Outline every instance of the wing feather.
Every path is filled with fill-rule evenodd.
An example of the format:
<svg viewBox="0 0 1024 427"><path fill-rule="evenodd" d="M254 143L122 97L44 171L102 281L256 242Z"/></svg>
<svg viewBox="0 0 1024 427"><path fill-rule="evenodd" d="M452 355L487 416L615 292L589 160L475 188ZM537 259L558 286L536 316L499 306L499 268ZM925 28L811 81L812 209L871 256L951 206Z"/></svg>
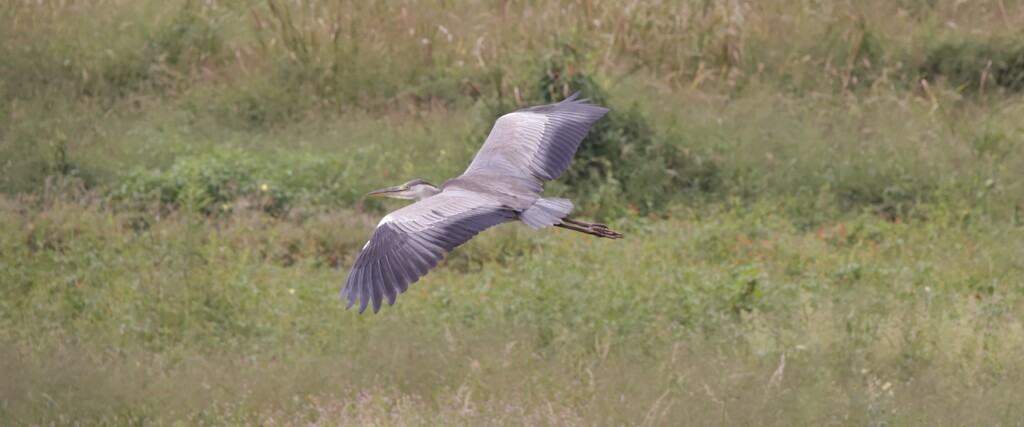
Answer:
<svg viewBox="0 0 1024 427"><path fill-rule="evenodd" d="M556 179L567 170L580 143L587 135L591 125L603 116L608 110L588 103L588 99L576 100L578 93L558 103L527 108L504 115L497 120L489 136L469 167L465 174L497 172L520 177L531 177L541 181Z"/></svg>
<svg viewBox="0 0 1024 427"><path fill-rule="evenodd" d="M391 213L386 221L382 220L364 249L359 255L339 297L348 299L346 308L352 307L358 300L360 314L372 305L374 312L378 312L386 298L389 305L393 305L398 295L405 292L410 285L429 272L449 252L487 228L515 219L515 212L490 199L470 192L458 190L445 190L439 194L422 200Z"/></svg>
<svg viewBox="0 0 1024 427"><path fill-rule="evenodd" d="M395 274L397 269L388 257L386 253L381 260L381 272L385 274L381 277L384 281L384 296L387 297L387 305L394 305L394 300L398 295L398 285L400 282Z"/></svg>
<svg viewBox="0 0 1024 427"><path fill-rule="evenodd" d="M394 252L392 251L385 256L385 261L389 269L393 275L393 282L396 286L396 293L389 298L389 305L393 305L398 293L404 293L408 288L408 283L414 282L417 278L416 276L412 276L407 273L408 269L394 256Z"/></svg>
<svg viewBox="0 0 1024 427"><path fill-rule="evenodd" d="M372 278L372 267L362 274L363 281L357 285L359 285L360 289L356 296L359 297L360 303L359 313L364 312L368 305L371 296Z"/></svg>

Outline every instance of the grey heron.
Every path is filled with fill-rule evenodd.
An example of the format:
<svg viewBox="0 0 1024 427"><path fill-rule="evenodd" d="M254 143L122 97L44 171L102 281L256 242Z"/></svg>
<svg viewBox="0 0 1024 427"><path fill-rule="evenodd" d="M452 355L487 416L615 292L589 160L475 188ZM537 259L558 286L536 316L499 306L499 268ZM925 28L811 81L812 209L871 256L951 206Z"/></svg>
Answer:
<svg viewBox="0 0 1024 427"><path fill-rule="evenodd" d="M533 229L555 226L605 238L617 239L624 236L604 225L580 221L567 217L574 206L569 199L542 197L543 182L557 178L567 170L578 147L589 131L591 125L607 113L608 109L588 103L587 99L577 100L579 92L560 102L523 109L501 116L495 123L488 137L465 172L437 187L423 180L416 179L397 186L370 192L368 196L418 200L383 217L358 256L339 296L347 299L346 309L358 302L360 314L372 303L375 314L385 300L392 306L398 295L436 266L447 253L466 242L485 229L517 219Z"/></svg>

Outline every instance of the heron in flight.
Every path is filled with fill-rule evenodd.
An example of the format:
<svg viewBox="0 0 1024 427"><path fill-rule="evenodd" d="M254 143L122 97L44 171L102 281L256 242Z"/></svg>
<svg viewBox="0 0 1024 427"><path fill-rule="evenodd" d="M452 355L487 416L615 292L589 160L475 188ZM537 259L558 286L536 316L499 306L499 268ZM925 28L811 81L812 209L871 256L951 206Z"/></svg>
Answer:
<svg viewBox="0 0 1024 427"><path fill-rule="evenodd" d="M496 122L484 144L464 173L436 187L419 178L397 186L371 192L368 196L418 200L414 203L384 216L356 260L338 298L347 298L346 309L358 302L360 314L372 303L375 314L385 300L392 306L397 296L438 264L446 254L487 228L517 219L533 229L555 226L599 237L617 239L624 236L602 224L583 222L567 217L574 206L569 199L542 197L543 182L557 178L567 170L580 143L588 133L591 125L607 113L607 109L589 103L587 99L577 100L579 92L560 102L523 109L501 116Z"/></svg>

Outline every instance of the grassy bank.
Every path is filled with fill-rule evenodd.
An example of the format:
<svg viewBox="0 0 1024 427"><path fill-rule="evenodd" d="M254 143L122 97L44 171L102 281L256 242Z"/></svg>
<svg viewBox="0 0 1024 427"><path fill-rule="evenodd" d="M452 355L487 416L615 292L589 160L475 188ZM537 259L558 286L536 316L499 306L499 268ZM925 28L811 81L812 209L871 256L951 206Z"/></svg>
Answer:
<svg viewBox="0 0 1024 427"><path fill-rule="evenodd" d="M136 2L6 3L0 6L0 180L0 424L17 425L438 425L705 425L1019 425L1023 398L1024 302L1024 107L1021 101L1020 2L590 2L275 2ZM380 315L355 315L335 299L349 267L381 214L403 203L363 199L364 192L421 177L437 184L461 172L475 153L497 113L559 97L579 88L613 111L581 149L574 169L547 192L575 198L580 215L605 221L629 237L613 242L507 224L469 242Z"/></svg>
<svg viewBox="0 0 1024 427"><path fill-rule="evenodd" d="M1024 336L1017 315L1022 308L1021 229L912 221L893 223L869 214L807 232L778 214L780 203L718 207L711 212L682 211L669 220L624 219L615 224L631 236L619 245L552 231L535 233L514 225L492 230L460 251L380 316L354 316L334 300L343 273L329 266L349 263L373 218L349 212L319 214L300 219L276 219L253 213L216 221L195 215L170 216L143 232L133 230L134 217L106 212L93 201L59 201L41 208L25 202L8 203L3 218L4 283L9 284L3 306L4 365L18 367L4 372L5 417L30 424L58 417L124 423L210 420L216 423L431 423L439 421L515 423L522 414L540 424L673 423L698 420L711 424L810 421L825 423L1000 423L1018 419Z"/></svg>

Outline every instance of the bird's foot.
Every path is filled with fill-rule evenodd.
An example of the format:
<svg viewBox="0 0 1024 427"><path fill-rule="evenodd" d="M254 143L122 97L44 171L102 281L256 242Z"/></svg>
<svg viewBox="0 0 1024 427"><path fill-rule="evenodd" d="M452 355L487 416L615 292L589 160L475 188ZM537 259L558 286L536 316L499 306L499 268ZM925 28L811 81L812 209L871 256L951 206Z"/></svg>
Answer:
<svg viewBox="0 0 1024 427"><path fill-rule="evenodd" d="M556 225L560 227L589 234L594 236L615 239L619 239L624 237L624 234L609 229L606 225L598 223L589 223L569 218L564 218L562 223Z"/></svg>
<svg viewBox="0 0 1024 427"><path fill-rule="evenodd" d="M592 224L588 229L590 233L596 236L601 237L613 239L619 239L625 236L621 233L617 232L610 229L606 226L602 224Z"/></svg>

